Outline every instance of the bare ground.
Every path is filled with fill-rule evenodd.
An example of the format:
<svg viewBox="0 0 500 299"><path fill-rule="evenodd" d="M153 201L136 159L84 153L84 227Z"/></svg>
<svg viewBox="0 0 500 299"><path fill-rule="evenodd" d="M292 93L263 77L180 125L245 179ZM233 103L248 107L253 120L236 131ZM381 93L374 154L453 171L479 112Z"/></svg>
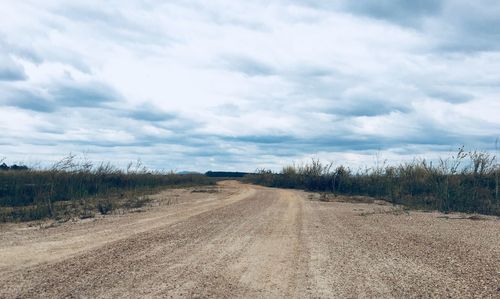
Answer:
<svg viewBox="0 0 500 299"><path fill-rule="evenodd" d="M500 222L498 217L481 217L475 221L457 214L443 215L438 213L408 212L380 203L351 202L344 198L339 202L321 202L316 195L298 191L264 188L227 181L214 190L190 189L166 191L154 197L155 206L141 212L59 224L0 224L0 298L31 297L88 297L93 298L126 297L307 297L321 298L460 297L500 298Z"/></svg>

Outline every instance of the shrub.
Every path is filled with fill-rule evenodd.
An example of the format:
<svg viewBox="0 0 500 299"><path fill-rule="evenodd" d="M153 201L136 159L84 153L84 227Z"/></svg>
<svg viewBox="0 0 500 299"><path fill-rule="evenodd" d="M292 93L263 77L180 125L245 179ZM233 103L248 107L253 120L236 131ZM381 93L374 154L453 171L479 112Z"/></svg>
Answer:
<svg viewBox="0 0 500 299"><path fill-rule="evenodd" d="M102 214L107 214L114 208L113 203L110 199L126 193L132 196L142 193L147 193L160 187L203 185L213 184L216 180L200 174L175 174L171 172L149 171L139 161L123 170L115 167L109 163L102 163L96 166L85 158L80 160L74 155L70 154L47 169L31 169L25 168L13 170L9 169L0 171L0 221L22 220L20 221L48 218L55 218L67 214L69 209L73 209L75 213L82 213L90 208L97 210ZM91 198L102 198L101 202L95 200L91 207L76 208L61 203L66 202L83 202ZM132 203L123 200L123 207L127 209L127 205L136 206L144 203L144 201ZM90 212L84 212L90 215Z"/></svg>
<svg viewBox="0 0 500 299"><path fill-rule="evenodd" d="M113 208L113 204L110 200L106 200L98 203L97 206L98 211L103 215L105 215L111 212Z"/></svg>
<svg viewBox="0 0 500 299"><path fill-rule="evenodd" d="M500 204L498 196L498 180L500 168L495 162L495 157L487 153L475 151L465 152L462 146L457 154L447 159L442 159L436 164L423 160L417 160L399 165L385 165L373 168L366 168L361 171L353 172L347 167L340 165L334 168L332 164L323 165L317 160L312 160L310 164L286 166L280 173L274 173L269 170L260 170L255 173L245 177L245 181L267 186L302 189L312 191L326 191L349 195L362 195L380 198L396 204L403 204L423 208L444 211L474 212L500 215Z"/></svg>

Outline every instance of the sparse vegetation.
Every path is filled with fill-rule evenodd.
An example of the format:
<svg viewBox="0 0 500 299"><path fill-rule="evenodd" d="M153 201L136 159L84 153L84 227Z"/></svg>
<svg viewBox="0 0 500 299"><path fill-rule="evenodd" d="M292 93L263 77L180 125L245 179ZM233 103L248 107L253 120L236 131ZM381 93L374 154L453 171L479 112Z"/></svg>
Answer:
<svg viewBox="0 0 500 299"><path fill-rule="evenodd" d="M416 160L396 166L386 164L354 172L349 168L341 165L336 167L332 164L324 165L317 160L305 165L296 165L284 167L280 174L267 170L261 170L256 173L245 177L245 181L267 186L302 189L312 191L325 191L337 194L370 196L388 201L395 204L402 204L413 207L427 209L435 209L445 212L454 211L500 215L500 202L498 196L498 179L500 168L494 155L484 152L474 151L466 152L462 146L457 154L447 159L441 159L437 164L423 160Z"/></svg>
<svg viewBox="0 0 500 299"><path fill-rule="evenodd" d="M129 164L125 171L107 163L102 163L96 166L85 158L70 154L50 167L43 169L29 169L25 167L18 167L14 168L7 166L0 170L0 222L11 221L23 221L47 218L53 218L58 219L78 216L85 218L92 217L97 212L101 214L108 214L115 209L137 208L147 203L147 198L142 195L157 191L161 188L172 186L188 186L213 184L215 180L200 174L191 174L181 175L170 172L150 171L145 168L140 161Z"/></svg>
<svg viewBox="0 0 500 299"><path fill-rule="evenodd" d="M204 174L209 177L226 178L241 178L250 173L243 172L239 172L221 171L208 171Z"/></svg>

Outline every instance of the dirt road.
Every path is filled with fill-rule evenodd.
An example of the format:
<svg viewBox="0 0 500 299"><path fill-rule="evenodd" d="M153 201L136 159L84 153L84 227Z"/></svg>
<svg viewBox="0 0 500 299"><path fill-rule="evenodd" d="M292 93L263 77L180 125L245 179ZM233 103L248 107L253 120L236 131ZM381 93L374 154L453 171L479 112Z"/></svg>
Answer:
<svg viewBox="0 0 500 299"><path fill-rule="evenodd" d="M342 202L320 202L315 195L297 191L265 188L224 181L216 190L168 190L154 198L156 205L141 212L53 225L4 224L0 226L0 297L83 297L88 298L117 297L298 297L302 298L417 297L500 297L500 220L494 217L484 217L480 220L460 219L459 215L443 215L438 213L402 212L388 205Z"/></svg>

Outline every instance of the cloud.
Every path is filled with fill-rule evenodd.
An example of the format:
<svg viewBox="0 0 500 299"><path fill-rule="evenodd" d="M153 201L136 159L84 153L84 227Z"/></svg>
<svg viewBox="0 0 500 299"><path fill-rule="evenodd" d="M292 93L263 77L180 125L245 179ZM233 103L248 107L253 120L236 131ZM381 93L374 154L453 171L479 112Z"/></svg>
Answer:
<svg viewBox="0 0 500 299"><path fill-rule="evenodd" d="M332 113L336 115L349 116L374 116L388 114L392 112L406 112L410 109L404 105L397 103L392 103L373 97L375 98L353 98L349 101L328 110L326 111Z"/></svg>
<svg viewBox="0 0 500 299"><path fill-rule="evenodd" d="M345 1L344 5L347 11L378 19L386 20L388 21L407 26L417 26L423 18L434 16L440 13L442 8L443 2L442 0L424 0L416 1L394 0L361 0L357 1Z"/></svg>
<svg viewBox="0 0 500 299"><path fill-rule="evenodd" d="M138 120L144 121L155 122L170 120L174 119L176 116L172 113L162 112L161 109L150 104L145 104L133 109L126 111L125 115L133 119Z"/></svg>
<svg viewBox="0 0 500 299"><path fill-rule="evenodd" d="M217 63L217 67L220 67L220 65L226 66L228 70L242 73L249 76L268 76L274 73L273 67L265 63L257 60L250 57L239 56L229 55L221 57Z"/></svg>
<svg viewBox="0 0 500 299"><path fill-rule="evenodd" d="M66 80L62 82L53 82L49 87L43 86L33 89L14 87L6 88L3 95L3 101L0 101L0 104L38 112L43 112L47 113L68 107L74 108L93 107L101 107L120 100L121 96L111 87L101 83L95 82L78 82Z"/></svg>
<svg viewBox="0 0 500 299"><path fill-rule="evenodd" d="M49 2L1 3L3 16L0 20L0 122L2 154L17 159L49 160L67 153L88 150L96 160L110 160L121 165L140 156L151 167L206 171L210 169L254 170L259 167L279 169L281 165L314 157L341 160L358 165L370 160L379 150L395 161L417 154L436 156L461 144L492 150L500 125L496 112L500 110L499 98L500 40L498 34L500 7L495 1L353 1L283 0L274 2L221 0L208 2L178 1L160 3L152 1L110 3L74 1L69 4L57 0Z"/></svg>
<svg viewBox="0 0 500 299"><path fill-rule="evenodd" d="M498 51L500 48L500 34L497 29L500 25L500 2L485 0L472 3L468 1L447 1L444 7L443 13L440 18L434 20L427 25L427 29L434 37L437 47L443 51L454 52Z"/></svg>
<svg viewBox="0 0 500 299"><path fill-rule="evenodd" d="M474 100L474 96L472 94L463 92L457 91L454 89L441 88L437 88L435 89L431 88L427 93L430 97L445 101L452 103L463 103Z"/></svg>
<svg viewBox="0 0 500 299"><path fill-rule="evenodd" d="M25 72L23 67L12 60L10 57L0 54L0 81L19 81L26 80L27 76Z"/></svg>
<svg viewBox="0 0 500 299"><path fill-rule="evenodd" d="M99 106L119 100L121 96L114 89L107 85L97 82L87 82L83 83L69 82L57 84L50 88L49 89L50 96L59 106L74 107L92 107Z"/></svg>
<svg viewBox="0 0 500 299"><path fill-rule="evenodd" d="M52 102L42 95L35 91L19 89L12 89L4 95L4 99L3 104L7 106L16 107L22 109L34 111L39 112L52 112L56 110L57 106Z"/></svg>
<svg viewBox="0 0 500 299"><path fill-rule="evenodd" d="M297 139L293 136L279 135L248 135L244 136L223 136L223 139L227 141L236 142L251 143L260 145L261 144L269 145L270 144L284 144L295 141Z"/></svg>
<svg viewBox="0 0 500 299"><path fill-rule="evenodd" d="M7 41L4 35L0 34L0 50L5 53L15 57L17 57L36 63L41 63L42 59L36 52L36 50L26 46L22 46L17 44L13 44Z"/></svg>
<svg viewBox="0 0 500 299"><path fill-rule="evenodd" d="M344 9L348 12L386 21L403 26L412 27L431 37L439 50L449 52L469 52L499 50L500 46L498 29L500 25L499 17L500 11L500 4L496 1L485 0L473 2L458 0L445 0L405 1L401 0L393 1L383 1L364 0L360 1L347 1L343 2Z"/></svg>

